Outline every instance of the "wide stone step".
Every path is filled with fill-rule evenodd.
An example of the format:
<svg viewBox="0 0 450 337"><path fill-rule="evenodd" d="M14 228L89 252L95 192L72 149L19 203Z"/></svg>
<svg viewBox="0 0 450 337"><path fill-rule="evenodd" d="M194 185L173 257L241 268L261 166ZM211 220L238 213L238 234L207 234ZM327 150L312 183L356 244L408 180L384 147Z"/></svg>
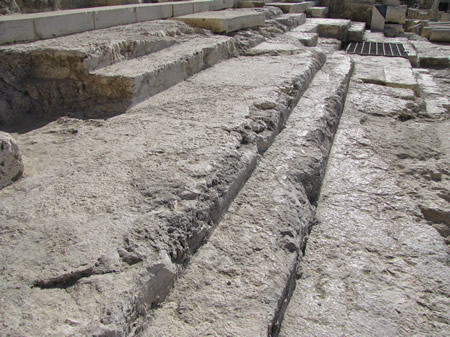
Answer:
<svg viewBox="0 0 450 337"><path fill-rule="evenodd" d="M230 204L251 174L259 157L271 144L298 100L324 61L324 54L300 49L288 55L239 57L222 62L148 99L121 115L104 120L62 118L26 133L14 133L22 154L25 167L24 177L0 191L1 213L2 235L8 235L0 247L0 262L3 267L0 288L3 298L0 314L3 334L8 335L49 336L82 335L133 335L147 319L146 314L163 299L191 256L209 237Z"/></svg>
<svg viewBox="0 0 450 337"><path fill-rule="evenodd" d="M255 171L209 240L192 260L186 271L177 281L173 290L161 307L156 309L141 336L194 336L198 335L233 336L276 336L297 275L297 262L302 253L309 228L313 222L314 204L318 197L328 155L343 107L352 69L352 62L348 56L338 53L331 57L318 73L293 112L285 128L268 151L264 155Z"/></svg>
<svg viewBox="0 0 450 337"><path fill-rule="evenodd" d="M296 287L286 312L280 333L281 337L326 336L396 336L411 335L434 336L444 335L448 332L449 277L447 232L439 232L431 226L433 222L422 216L420 206L427 203L448 214L448 203L432 195L449 184L443 179L433 186L428 174L442 160L443 167L448 167L448 119L442 119L437 123L421 120L420 102L411 89L389 87L361 82L358 72L367 68L367 61L359 67L359 60L354 59L356 65L354 78L351 82L346 104L333 145L316 213L317 223L312 229L300 267L302 275L297 281ZM394 58L379 58L371 65L375 70L382 61L386 72L404 74ZM424 316L424 311L433 314Z"/></svg>
<svg viewBox="0 0 450 337"><path fill-rule="evenodd" d="M366 27L366 23L364 22L351 22L351 26L348 30L347 40L350 42L358 42L363 41Z"/></svg>
<svg viewBox="0 0 450 337"><path fill-rule="evenodd" d="M328 14L328 7L309 7L306 11L307 16L311 18L326 18Z"/></svg>
<svg viewBox="0 0 450 337"><path fill-rule="evenodd" d="M234 10L230 10L211 12L207 12L199 13L177 17L176 19L186 23L194 27L198 27L210 30L216 33L228 33L242 29L261 26L265 24L265 17L263 13L250 9L236 9Z"/></svg>
<svg viewBox="0 0 450 337"><path fill-rule="evenodd" d="M231 8L235 5L233 0L186 0L184 1L159 3L100 7L49 12L33 14L27 14L3 16L0 17L0 44L14 43L25 41L33 41L41 39L45 39L77 33L145 21L162 19L206 11L221 10L227 8Z"/></svg>
<svg viewBox="0 0 450 337"><path fill-rule="evenodd" d="M206 68L232 56L237 56L233 38L217 36L219 37L193 37L188 41L177 44L146 56L122 62L103 68L92 73L95 77L94 82L99 85L91 85L94 91L93 96L99 97L103 96L106 100L126 99L129 107L184 80Z"/></svg>
<svg viewBox="0 0 450 337"><path fill-rule="evenodd" d="M22 124L31 119L51 119L66 114L83 114L91 117L112 115L126 110L132 100L132 86L125 78L121 81L94 75L92 73L108 66L161 51L169 47L182 43L183 56L189 51L189 41L196 41L191 44L191 54L210 48L223 50L220 45L221 38L217 39L218 45L214 47L214 43L203 35L194 34L194 29L181 22L169 20L167 21L153 21L111 28L25 44L0 47L0 55L3 61L0 65L0 76L3 80L0 85L2 111L0 111L0 125ZM232 46L229 42L229 53L233 53ZM176 55L172 55L172 60L164 60L170 63ZM199 41L206 41L203 47Z"/></svg>
<svg viewBox="0 0 450 337"><path fill-rule="evenodd" d="M341 19L315 18L308 18L305 23L292 31L315 33L319 33L319 37L330 38L334 38L342 41L346 41L348 32L351 26L351 20Z"/></svg>

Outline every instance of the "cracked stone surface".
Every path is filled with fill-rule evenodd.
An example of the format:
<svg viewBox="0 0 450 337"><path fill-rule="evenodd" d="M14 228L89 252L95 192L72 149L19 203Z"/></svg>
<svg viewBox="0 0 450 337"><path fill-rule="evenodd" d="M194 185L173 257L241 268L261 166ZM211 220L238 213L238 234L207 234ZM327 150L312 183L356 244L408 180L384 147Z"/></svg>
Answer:
<svg viewBox="0 0 450 337"><path fill-rule="evenodd" d="M362 82L358 80L358 58L355 73L350 87L346 105L333 146L316 213L317 224L313 227L301 265L301 274L284 319L280 336L338 336L347 335L370 336L397 336L414 335L441 336L450 334L448 311L450 289L448 281L450 276L448 242L449 176L449 124L448 113L442 112L439 117L422 110L420 100L411 89L386 87ZM395 73L394 62L385 59L385 68Z"/></svg>
<svg viewBox="0 0 450 337"><path fill-rule="evenodd" d="M21 149L26 170L22 179L0 191L1 261L1 324L4 334L48 335L125 334L134 330L133 324L154 303L162 300L175 277L178 269L211 231L254 167L258 152L264 151L282 127L287 115L324 61L324 55L314 51L298 51L292 55L243 57L226 61L138 105L127 113L107 120L79 120L66 117L24 134L14 134Z"/></svg>

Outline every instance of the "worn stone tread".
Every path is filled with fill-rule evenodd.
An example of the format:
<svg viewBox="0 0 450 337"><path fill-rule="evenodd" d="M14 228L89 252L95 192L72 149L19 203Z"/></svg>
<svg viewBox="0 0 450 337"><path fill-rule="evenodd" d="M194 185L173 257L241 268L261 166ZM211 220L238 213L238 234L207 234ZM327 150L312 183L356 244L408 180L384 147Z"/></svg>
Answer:
<svg viewBox="0 0 450 337"><path fill-rule="evenodd" d="M314 206L325 170L328 155L343 106L348 85L352 71L352 62L348 56L338 53L331 57L317 75L293 112L285 128L262 158L255 171L236 199L212 236L193 259L186 271L177 281L173 291L162 305L155 312L141 336L181 336L206 335L229 336L276 336L296 275L296 265L313 220Z"/></svg>
<svg viewBox="0 0 450 337"><path fill-rule="evenodd" d="M411 89L386 87L382 85L362 83L358 78L359 67L355 59L356 66L343 115L334 142L316 213L317 223L312 229L300 267L302 276L298 281L284 318L280 337L317 336L440 336L449 334L450 321L448 315L450 287L448 281L450 275L448 246L443 239L448 237L448 230L442 230L441 237L434 227L444 229L443 217L427 218L421 214L422 208L430 204L437 214L448 214L448 203L435 195L449 189L448 173L439 176L440 167L448 167L448 119L443 113L439 122L422 119L417 97ZM396 61L384 60L385 66L391 72L399 71ZM432 172L440 178L429 179Z"/></svg>
<svg viewBox="0 0 450 337"><path fill-rule="evenodd" d="M105 120L81 120L66 117L26 133L13 135L21 148L25 169L24 178L0 191L1 255L0 292L5 295L0 310L2 334L38 336L129 334L138 329L151 306L163 299L177 275L191 255L211 232L254 168L258 153L265 151L282 128L287 116L324 61L324 56L314 51L298 51L291 55L242 57L225 61L139 104L125 114Z"/></svg>
<svg viewBox="0 0 450 337"><path fill-rule="evenodd" d="M237 56L236 49L232 38L217 36L215 37L193 36L187 41L181 42L157 52L148 55L114 64L100 69L92 73L92 75L105 79L104 85L113 85L115 79L119 82L123 82L122 86L129 89L111 93L116 94L122 97L131 97L134 104L141 101L146 98L156 94L184 80L198 72L223 60L233 56ZM97 88L101 92L106 90L101 88Z"/></svg>

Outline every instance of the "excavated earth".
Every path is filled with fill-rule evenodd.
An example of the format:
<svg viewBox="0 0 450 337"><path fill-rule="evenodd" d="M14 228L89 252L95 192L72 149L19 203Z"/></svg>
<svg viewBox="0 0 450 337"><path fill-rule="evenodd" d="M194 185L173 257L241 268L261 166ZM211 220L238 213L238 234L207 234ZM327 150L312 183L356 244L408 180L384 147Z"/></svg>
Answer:
<svg viewBox="0 0 450 337"><path fill-rule="evenodd" d="M49 117L45 125L9 130L19 146L25 170L22 178L0 191L0 334L6 336L372 336L450 336L449 308L450 140L448 69L412 68L407 59L350 56L339 50L340 40L319 38L318 47L306 47L298 40L305 37L304 16L280 16L272 8L265 15L273 19L267 26L218 37L224 46L206 47L203 60L184 58L188 69L195 65L196 73L187 72L177 85L163 84L154 96L134 101L128 93L119 101L108 102L106 85L99 101L103 107L120 105L110 118L93 118L97 112L87 110L90 91L78 83L82 96L72 111L65 110L77 97L64 85L77 78L84 83L115 39L105 33L92 52L90 45L56 55L75 55L79 66L67 80L53 79L40 89L38 78L31 85L41 96L55 84L59 89L53 102L42 109L25 94L29 91L21 83L1 82L7 92L15 88L17 101L9 101L7 115L13 120L11 104L22 104L33 114ZM162 49L197 39L215 39L212 35L177 23L151 23L169 31L144 36L140 47ZM38 46L35 53L51 50L56 39L0 50L5 55L21 55L10 68L18 72L24 62L22 51ZM118 72L118 62L128 62L130 46L118 42L107 57ZM214 63L203 62L213 53Z"/></svg>

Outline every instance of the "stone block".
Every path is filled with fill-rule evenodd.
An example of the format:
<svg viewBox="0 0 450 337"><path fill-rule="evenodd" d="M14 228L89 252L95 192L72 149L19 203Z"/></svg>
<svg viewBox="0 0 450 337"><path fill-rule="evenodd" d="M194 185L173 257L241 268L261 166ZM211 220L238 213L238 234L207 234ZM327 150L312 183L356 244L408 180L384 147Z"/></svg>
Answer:
<svg viewBox="0 0 450 337"><path fill-rule="evenodd" d="M56 13L43 13L34 19L34 23L37 37L43 39L77 33L95 29L94 18L94 12L87 10L68 10Z"/></svg>
<svg viewBox="0 0 450 337"><path fill-rule="evenodd" d="M366 23L364 22L352 22L351 25L350 29L348 31L347 40L351 42L358 42L363 41L365 31Z"/></svg>
<svg viewBox="0 0 450 337"><path fill-rule="evenodd" d="M313 47L317 45L318 41L319 34L317 33L297 32L289 32L285 35L291 36L298 40L299 41L305 46L309 47Z"/></svg>
<svg viewBox="0 0 450 337"><path fill-rule="evenodd" d="M22 160L17 143L9 134L4 132L0 132L0 189L1 189L16 181L23 173L24 168Z"/></svg>
<svg viewBox="0 0 450 337"><path fill-rule="evenodd" d="M407 7L408 6L405 5L401 6L387 6L386 16L385 18L385 22L389 23L404 24L406 20Z"/></svg>
<svg viewBox="0 0 450 337"><path fill-rule="evenodd" d="M265 3L264 1L258 1L251 0L247 1L239 1L238 3L238 7L241 8L255 8L264 7Z"/></svg>
<svg viewBox="0 0 450 337"><path fill-rule="evenodd" d="M431 33L429 37L429 40L433 42L450 42L450 27L448 28L436 28L432 30L431 29Z"/></svg>
<svg viewBox="0 0 450 337"><path fill-rule="evenodd" d="M399 36L404 32L403 25L399 24L386 23L384 27L384 35L387 37L395 37Z"/></svg>
<svg viewBox="0 0 450 337"><path fill-rule="evenodd" d="M29 18L25 15L20 15L20 19L15 18L18 16L6 16L0 17L0 44L12 43L13 42L30 41L38 39L35 33L33 19Z"/></svg>
<svg viewBox="0 0 450 337"><path fill-rule="evenodd" d="M94 11L94 21L95 29L99 29L111 27L115 26L120 25L128 24L137 22L136 15L136 6L129 5L131 6L117 6L105 7Z"/></svg>
<svg viewBox="0 0 450 337"><path fill-rule="evenodd" d="M264 25L265 19L265 14L250 10L243 9L241 10L235 10L199 13L177 17L176 19L184 22L194 27L198 27L210 30L217 33L226 33L246 28Z"/></svg>
<svg viewBox="0 0 450 337"><path fill-rule="evenodd" d="M328 13L328 8L326 7L310 7L306 9L306 13L308 17L315 18L323 18L327 17Z"/></svg>
<svg viewBox="0 0 450 337"><path fill-rule="evenodd" d="M199 0L193 2L194 9L194 13L196 13L210 11L211 5L211 1L207 0Z"/></svg>
<svg viewBox="0 0 450 337"><path fill-rule="evenodd" d="M162 19L169 18L173 16L173 6L169 4L147 4L149 5L144 5L136 7L136 14L137 22L148 21Z"/></svg>
<svg viewBox="0 0 450 337"><path fill-rule="evenodd" d="M371 24L371 31L376 32L380 32L384 31L385 19L376 6L373 6Z"/></svg>
<svg viewBox="0 0 450 337"><path fill-rule="evenodd" d="M194 13L194 7L193 3L189 2L173 2L173 16L176 17L192 14Z"/></svg>
<svg viewBox="0 0 450 337"><path fill-rule="evenodd" d="M273 3L269 3L265 4L268 6L272 6L280 8L283 12L284 13L304 13L307 8L308 8L305 4L301 3L294 3L278 2L274 2Z"/></svg>

